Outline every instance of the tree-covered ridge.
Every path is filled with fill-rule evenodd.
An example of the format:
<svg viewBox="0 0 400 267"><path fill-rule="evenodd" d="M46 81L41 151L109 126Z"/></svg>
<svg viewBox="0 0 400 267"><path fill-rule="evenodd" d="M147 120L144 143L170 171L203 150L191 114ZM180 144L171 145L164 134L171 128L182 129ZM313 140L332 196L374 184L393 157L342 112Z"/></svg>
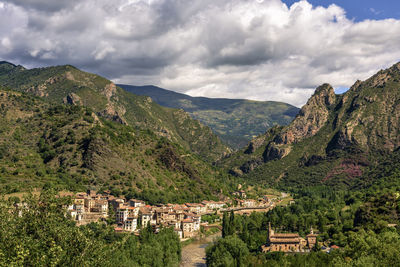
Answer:
<svg viewBox="0 0 400 267"><path fill-rule="evenodd" d="M152 228L145 228L140 237L129 234L117 234L111 226L93 223L85 226L77 227L73 221L69 219L65 211L65 205L69 204L71 199L56 197L52 191L43 191L39 197L29 197L22 203L0 200L0 266L161 266L178 266L181 256L181 247L179 238L173 230L169 228L161 229L158 234L154 234Z"/></svg>
<svg viewBox="0 0 400 267"><path fill-rule="evenodd" d="M359 81L354 84L349 91L341 95L335 95L332 87L327 84L320 86L295 118L292 123L284 127L276 127L251 141L248 147L221 161L221 165L228 169L233 174L282 186L331 185L344 187L353 186L361 179L368 179L364 174L368 172L368 168L375 168L388 156L400 147L400 93L399 89L400 81L400 62L387 70L383 70L364 82Z"/></svg>
<svg viewBox="0 0 400 267"><path fill-rule="evenodd" d="M138 126L144 129L150 129L158 135L163 136L200 156L205 160L211 162L217 160L230 151L210 129L180 110L165 108L155 103L148 97L133 95L118 87L110 81L100 76L82 71L70 65L58 66L44 68L28 69L5 62L0 64L0 85L10 89L25 92L42 97L53 102L84 106L92 109L98 116L134 127Z"/></svg>
<svg viewBox="0 0 400 267"><path fill-rule="evenodd" d="M239 99L207 98L205 97L193 97L153 86L134 86L121 84L120 87L135 94L149 96L157 103L163 106L174 108L182 109L189 113L193 117L199 120L206 125L207 125L227 143L234 148L239 149L246 145L253 137L263 133L268 129L276 125L286 125L290 123L298 112L299 109L286 103L270 101L254 101Z"/></svg>
<svg viewBox="0 0 400 267"><path fill-rule="evenodd" d="M192 154L183 147L155 134L151 131L114 122L97 116L90 108L74 105L52 104L32 95L8 90L0 90L0 132L0 174L1 192L6 193L22 191L35 187L40 188L44 186L77 191L92 187L102 190L111 189L114 195L124 194L133 197L139 197L152 203L163 202L193 202L205 199L218 199L220 193L228 194L231 178L206 163L198 156Z"/></svg>

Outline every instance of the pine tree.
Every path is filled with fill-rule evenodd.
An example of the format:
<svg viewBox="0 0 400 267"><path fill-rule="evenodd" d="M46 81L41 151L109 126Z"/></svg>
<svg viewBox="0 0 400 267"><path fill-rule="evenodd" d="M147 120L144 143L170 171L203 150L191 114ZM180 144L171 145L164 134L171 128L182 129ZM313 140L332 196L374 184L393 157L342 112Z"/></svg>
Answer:
<svg viewBox="0 0 400 267"><path fill-rule="evenodd" d="M235 223L234 219L235 221L234 211L231 211L229 221L229 228L228 228L229 230L228 235L233 235L235 232Z"/></svg>
<svg viewBox="0 0 400 267"><path fill-rule="evenodd" d="M222 230L222 236L223 238L227 236L229 226L228 221L228 216L227 212L224 212L223 215Z"/></svg>

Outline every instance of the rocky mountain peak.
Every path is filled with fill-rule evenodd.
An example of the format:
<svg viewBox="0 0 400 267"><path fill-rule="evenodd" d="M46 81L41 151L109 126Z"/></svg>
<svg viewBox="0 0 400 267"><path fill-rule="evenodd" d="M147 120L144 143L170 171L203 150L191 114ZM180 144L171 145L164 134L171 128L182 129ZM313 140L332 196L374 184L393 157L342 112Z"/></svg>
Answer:
<svg viewBox="0 0 400 267"><path fill-rule="evenodd" d="M365 81L365 86L373 87L378 88L383 88L386 84L388 82L393 81L398 82L400 77L400 62L393 65L389 68L384 70L381 70L374 75L372 77Z"/></svg>
<svg viewBox="0 0 400 267"><path fill-rule="evenodd" d="M370 78L363 82L357 81L346 94L344 94L342 102L343 106L337 115L336 124L337 132L329 144L328 149L339 149L341 150L355 147L363 151L377 150L384 151L395 151L400 145L400 140L399 136L400 126L399 120L400 116L400 105L399 101L400 97L400 63L396 63L391 67L385 70L381 70Z"/></svg>
<svg viewBox="0 0 400 267"><path fill-rule="evenodd" d="M278 158L282 158L288 155L292 148L292 144L299 142L304 139L315 135L327 122L331 108L336 102L336 96L333 87L328 84L323 84L316 89L315 92L307 102L301 109L299 113L293 121L278 134L275 137L267 146L263 156L265 161L267 161Z"/></svg>
<svg viewBox="0 0 400 267"><path fill-rule="evenodd" d="M319 106L321 107L325 105L325 106L329 106L335 103L336 99L336 94L335 96L334 88L329 84L325 83L317 88L314 93L312 97L309 99L305 107L310 106Z"/></svg>
<svg viewBox="0 0 400 267"><path fill-rule="evenodd" d="M328 118L330 106L334 104L336 100L336 96L334 90L332 86L328 84L323 84L316 89L313 95L301 109L299 113L290 125L285 128L282 133L275 138L275 142L278 144L290 144L295 143L307 137L315 135L325 124Z"/></svg>

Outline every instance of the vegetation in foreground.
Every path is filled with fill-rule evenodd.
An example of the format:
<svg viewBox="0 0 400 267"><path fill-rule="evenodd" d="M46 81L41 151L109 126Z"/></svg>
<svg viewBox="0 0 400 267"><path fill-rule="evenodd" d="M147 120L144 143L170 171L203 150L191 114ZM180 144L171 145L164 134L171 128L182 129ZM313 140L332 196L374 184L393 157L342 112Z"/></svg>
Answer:
<svg viewBox="0 0 400 267"><path fill-rule="evenodd" d="M139 238L132 234L124 234L116 233L112 227L104 224L93 223L85 226L77 227L66 215L64 206L71 201L67 198L56 197L53 191L47 190L37 197L32 196L28 198L20 205L14 205L17 199L1 200L0 205L0 266L161 266L178 266L181 256L181 246L179 238L172 229L164 228L158 234L154 234L151 226L143 229Z"/></svg>

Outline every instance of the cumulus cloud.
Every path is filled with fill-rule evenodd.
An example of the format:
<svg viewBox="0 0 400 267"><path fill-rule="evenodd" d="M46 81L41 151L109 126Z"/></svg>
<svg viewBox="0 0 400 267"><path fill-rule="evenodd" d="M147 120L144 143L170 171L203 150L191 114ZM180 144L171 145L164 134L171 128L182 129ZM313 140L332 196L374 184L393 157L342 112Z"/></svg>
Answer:
<svg viewBox="0 0 400 267"><path fill-rule="evenodd" d="M345 10L335 4L325 8L314 6L303 0L288 6L278 0L194 0L189 3L184 0L82 0L60 1L38 0L0 0L0 58L30 67L64 64L72 64L85 70L97 73L117 82L132 84L152 84L197 96L242 98L283 101L299 106L304 104L315 88L326 81L339 88L348 87L358 79L364 79L378 70L394 63L400 59L400 21L392 19L355 22L347 18Z"/></svg>

